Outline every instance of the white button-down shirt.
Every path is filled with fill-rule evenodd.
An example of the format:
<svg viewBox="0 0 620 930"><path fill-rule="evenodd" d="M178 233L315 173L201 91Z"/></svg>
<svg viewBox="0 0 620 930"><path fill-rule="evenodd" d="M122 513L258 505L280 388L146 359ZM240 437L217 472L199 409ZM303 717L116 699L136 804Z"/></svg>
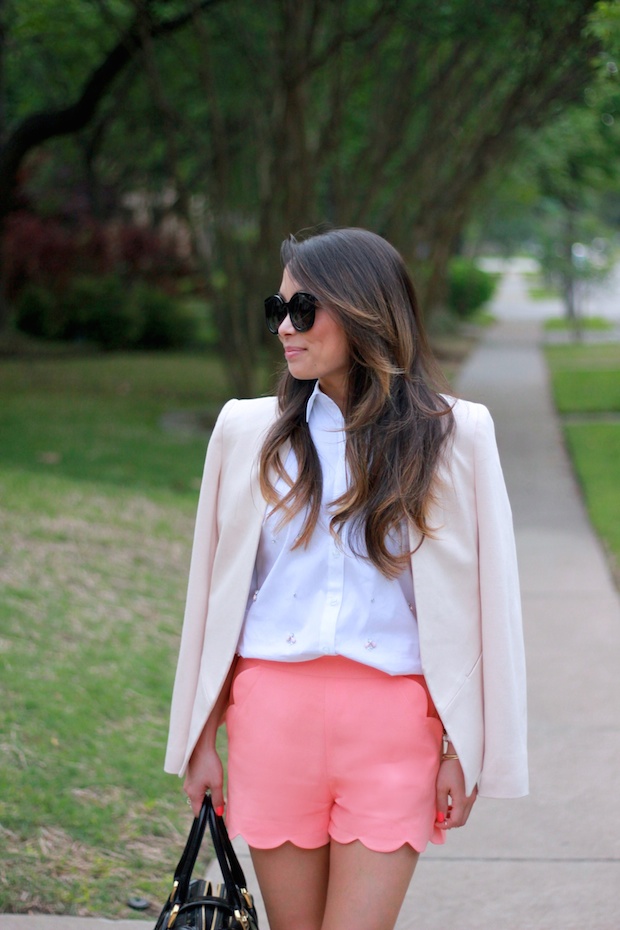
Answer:
<svg viewBox="0 0 620 930"><path fill-rule="evenodd" d="M347 490L344 420L339 407L317 387L308 402L306 414L310 433L318 453L323 475L323 492L320 518L308 545L292 549L295 540L302 531L305 513L299 513L279 530L280 513L267 512L262 528L251 591L238 651L241 656L279 661L304 661L327 655L340 655L392 674L418 674L422 673L411 570L408 566L396 580L386 579L369 560L356 556L348 546L345 526L339 543L329 531L330 504ZM292 450L285 463L287 473L294 478L297 471L296 459ZM275 488L283 495L288 488L281 478ZM395 539L390 542L399 551L399 542Z"/></svg>

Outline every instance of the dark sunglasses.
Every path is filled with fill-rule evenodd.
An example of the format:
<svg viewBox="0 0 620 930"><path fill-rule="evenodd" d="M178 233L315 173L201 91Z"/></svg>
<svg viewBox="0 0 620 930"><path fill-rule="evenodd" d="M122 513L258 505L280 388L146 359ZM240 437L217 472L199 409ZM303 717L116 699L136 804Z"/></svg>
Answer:
<svg viewBox="0 0 620 930"><path fill-rule="evenodd" d="M318 302L316 297L310 294L302 292L297 292L291 298L289 302L285 302L279 294L268 297L264 302L267 327L272 334L277 334L280 326L288 314L292 325L297 332L306 332L311 329L315 321L315 314Z"/></svg>

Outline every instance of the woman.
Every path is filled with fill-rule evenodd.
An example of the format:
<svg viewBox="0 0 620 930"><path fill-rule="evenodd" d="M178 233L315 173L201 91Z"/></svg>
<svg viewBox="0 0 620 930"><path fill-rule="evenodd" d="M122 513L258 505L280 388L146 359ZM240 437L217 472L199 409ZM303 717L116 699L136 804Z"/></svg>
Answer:
<svg viewBox="0 0 620 930"><path fill-rule="evenodd" d="M276 398L229 402L222 410L210 442L197 518L186 611L175 689L166 770L185 776L185 789L195 814L208 788L216 806L224 807L222 765L215 747L216 731L225 714L229 740L227 819L231 834L241 833L249 844L272 930L388 930L393 927L420 853L429 841L442 842L447 830L464 825L477 795L516 797L527 793L524 662L512 523L490 417L484 406L444 397L430 387L438 378L425 338L413 287L401 257L384 239L361 229L341 229L282 244L284 271L279 293L265 301L268 326L282 344L287 365Z"/></svg>

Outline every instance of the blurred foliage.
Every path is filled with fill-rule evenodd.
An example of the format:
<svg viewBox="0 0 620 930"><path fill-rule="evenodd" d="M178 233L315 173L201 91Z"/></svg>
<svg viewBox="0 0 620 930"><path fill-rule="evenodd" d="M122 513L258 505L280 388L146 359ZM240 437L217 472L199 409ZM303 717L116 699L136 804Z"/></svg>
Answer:
<svg viewBox="0 0 620 930"><path fill-rule="evenodd" d="M450 263L449 272L448 306L461 320L470 318L492 298L497 282L497 276L479 269L475 263L463 258L456 258Z"/></svg>
<svg viewBox="0 0 620 930"><path fill-rule="evenodd" d="M77 94L86 74L105 53L117 34L118 27L128 22L134 5L120 0L103 4L85 3L80 0L39 0L35 3L13 0L4 4L6 29L9 37L5 67L5 119L8 125L37 111L53 106L60 107L66 105L67 99Z"/></svg>
<svg viewBox="0 0 620 930"><path fill-rule="evenodd" d="M179 256L175 244L148 228L116 222L104 223L88 217L75 224L64 223L54 217L40 217L23 210L12 214L7 221L4 242L5 291L14 298L15 324L20 331L42 339L93 343L107 349L139 348L144 349L182 348L202 342L207 319L205 299L187 299L184 286L191 283L191 262Z"/></svg>
<svg viewBox="0 0 620 930"><path fill-rule="evenodd" d="M16 326L23 332L35 337L52 340L69 340L75 343L91 343L108 350L133 349L165 349L195 347L198 343L204 309L199 304L176 297L138 280L127 281L116 274L94 277L77 276L60 294L38 284L27 285L20 293L16 303Z"/></svg>
<svg viewBox="0 0 620 930"><path fill-rule="evenodd" d="M4 239L4 261L5 287L8 294L13 297L27 284L43 285L59 293L77 275L106 275L114 273L133 279L141 279L168 290L179 290L181 281L186 281L192 267L190 261L179 254L176 243L148 228L117 222L102 223L88 216L79 218L79 222L68 223L54 217L41 217L24 210L13 212L7 220Z"/></svg>
<svg viewBox="0 0 620 930"><path fill-rule="evenodd" d="M470 252L498 245L507 254L525 250L538 257L549 281L557 284L564 298L569 318L575 318L579 311L579 282L605 277L617 261L616 244L620 230L620 8L616 2L599 3L586 31L599 42L599 50L592 60L592 75L579 102L568 108L538 134L522 136L519 154L510 170L500 179L497 173L489 177L474 220L470 223L466 238Z"/></svg>
<svg viewBox="0 0 620 930"><path fill-rule="evenodd" d="M33 11L27 0L10 0L7 17L6 124L9 141L24 115L40 107L47 112L72 102L129 24L135 23L142 45L104 94L92 120L70 139L54 138L22 165L22 196L71 220L87 210L102 219L124 212L156 225L173 215L184 222L211 307L222 350L241 394L254 392L253 374L263 341L260 298L278 283L278 244L291 231L319 223L366 225L389 237L413 265L425 305L431 310L446 300L448 266L487 179L495 171L504 173L527 137L554 122L569 104L581 100L612 26L616 4L597 5L596 0L517 0L513 2L456 0L432 6L420 0L299 0L295 3L213 0L183 28L154 40L149 26L193 7L188 0L171 2L108 0L93 4L47 0ZM584 29L597 9L596 24Z"/></svg>

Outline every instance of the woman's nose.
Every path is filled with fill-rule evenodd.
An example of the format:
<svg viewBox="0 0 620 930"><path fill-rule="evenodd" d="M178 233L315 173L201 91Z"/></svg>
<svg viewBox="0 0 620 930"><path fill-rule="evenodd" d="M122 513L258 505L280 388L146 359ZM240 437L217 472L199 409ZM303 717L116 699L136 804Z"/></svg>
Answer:
<svg viewBox="0 0 620 930"><path fill-rule="evenodd" d="M278 335L291 335L296 331L292 325L289 314L287 314L280 324L278 328Z"/></svg>

